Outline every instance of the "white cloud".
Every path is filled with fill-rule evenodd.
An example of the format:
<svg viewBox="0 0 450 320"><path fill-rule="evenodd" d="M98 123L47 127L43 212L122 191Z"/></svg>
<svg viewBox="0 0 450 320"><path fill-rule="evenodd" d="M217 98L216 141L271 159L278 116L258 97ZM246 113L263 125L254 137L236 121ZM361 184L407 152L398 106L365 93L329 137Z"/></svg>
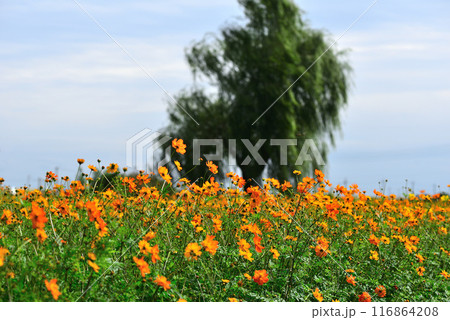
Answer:
<svg viewBox="0 0 450 320"><path fill-rule="evenodd" d="M123 83L127 81L140 80L148 78L138 65L134 62L114 43L82 43L75 45L71 45L67 49L71 51L55 53L43 56L36 56L14 59L1 67L0 83L17 84L28 82L35 82L64 81L70 83L88 84L111 83ZM158 45L145 44L146 40L122 40L122 44L133 57L156 79L184 81L188 80L189 70L183 55L183 46L174 44ZM30 53L32 47L12 44L4 44L10 48L9 55L26 47ZM38 51L39 45L34 46Z"/></svg>
<svg viewBox="0 0 450 320"><path fill-rule="evenodd" d="M449 171L445 164L449 160L450 134L447 128L450 115L450 87L447 80L450 52L450 29L443 29L433 25L405 25L402 21L367 30L351 30L339 42L339 48L351 48L349 58L354 70L355 85L351 94L348 108L343 114L343 138L337 141L337 148L330 153L331 162L329 167L331 178L340 183L346 178L350 183L356 182L371 190L378 187L377 182L388 177L390 186L398 193L406 178L431 191L433 183L443 185L449 181L444 181Z"/></svg>
<svg viewBox="0 0 450 320"><path fill-rule="evenodd" d="M171 15L178 15L187 9L197 7L206 8L238 6L234 1L226 0L167 0L137 1L99 0L96 1L78 0L76 1L91 14L122 14L125 12L141 12ZM75 9L80 10L75 1L71 0L62 1L58 0L47 0L33 1L27 0L15 0L9 2L1 3L2 10L5 12L28 12L32 11L59 12L73 11Z"/></svg>
<svg viewBox="0 0 450 320"><path fill-rule="evenodd" d="M450 29L444 30L422 25L408 26L391 24L388 26L383 26L383 29L372 30L368 33L367 30L361 31L351 30L339 41L338 46L341 48L350 48L353 57L361 61L367 62L372 61L400 59L432 60L437 58L447 60L450 53Z"/></svg>
<svg viewBox="0 0 450 320"><path fill-rule="evenodd" d="M35 119L44 119L50 123L63 123L83 125L98 123L98 119L104 119L106 124L131 113L142 113L146 114L164 111L170 98L132 61L114 43L84 43L70 46L70 52L56 52L50 55L36 56L32 58L13 58L0 68L0 94L2 119L9 119L8 123L20 122L32 129L40 126ZM176 44L156 45L147 45L144 41L124 40L124 46L172 96L191 82L190 70L184 60L182 47ZM7 47L15 48L13 44Z"/></svg>
<svg viewBox="0 0 450 320"><path fill-rule="evenodd" d="M54 161L64 164L78 152L91 154L96 153L107 154L113 162L113 153L120 160L123 156L124 141L130 136L146 127L157 130L163 126L166 119L165 109L170 98L114 44L102 43L81 43L71 46L68 52L54 52L50 55L45 55L28 58L12 55L9 62L0 68L0 111L3 133L0 142L2 158L35 157L44 163L45 154L58 149L60 153ZM153 45L145 44L145 40L125 39L122 44L170 94L174 94L191 82L190 72L184 60L182 47L177 44ZM11 51L20 51L23 46L19 45L14 49L14 44L10 44ZM37 52L40 47L33 47Z"/></svg>

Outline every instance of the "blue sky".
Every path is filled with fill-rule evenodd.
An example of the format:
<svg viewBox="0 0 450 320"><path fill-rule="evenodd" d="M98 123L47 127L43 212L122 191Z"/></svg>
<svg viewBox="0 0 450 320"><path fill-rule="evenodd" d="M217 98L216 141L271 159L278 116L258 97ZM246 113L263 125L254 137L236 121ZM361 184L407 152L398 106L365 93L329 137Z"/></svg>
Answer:
<svg viewBox="0 0 450 320"><path fill-rule="evenodd" d="M125 141L144 128L157 130L167 124L166 106L168 98L71 0L44 0L40 1L0 0L0 175L10 185L19 186L30 182L35 187L38 177L43 177L46 171L59 167L59 174L74 177L77 167L76 158L85 158L88 163L95 163L99 157L105 163L116 162L125 165ZM378 187L378 182L388 178L387 192L400 193L407 179L419 190L437 191L437 186L446 191L450 180L450 134L447 128L450 115L450 83L448 76L450 69L450 2L442 0L418 1L380 1L336 44L339 49L350 49L348 57L353 67L353 84L348 105L342 115L342 133L330 155L327 175L334 184L355 183L370 191ZM243 14L235 0L207 0L96 1L78 0L146 69L171 95L191 85L192 78L184 56L184 49L194 40L199 40L208 32L217 32L225 23L234 21ZM312 27L327 30L331 40L335 39L374 1L295 0Z"/></svg>

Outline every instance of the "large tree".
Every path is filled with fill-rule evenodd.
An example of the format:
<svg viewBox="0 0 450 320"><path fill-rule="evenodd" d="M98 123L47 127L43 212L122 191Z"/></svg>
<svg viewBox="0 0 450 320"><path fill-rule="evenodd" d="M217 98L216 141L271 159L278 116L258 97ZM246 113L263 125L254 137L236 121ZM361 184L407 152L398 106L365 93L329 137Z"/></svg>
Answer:
<svg viewBox="0 0 450 320"><path fill-rule="evenodd" d="M296 168L295 163L305 138L313 138L322 156L326 160L328 146L334 144L334 132L339 128L340 111L347 101L350 68L341 52L332 49L324 31L311 29L302 18L302 13L292 0L237 0L244 10L246 19L245 24L232 24L221 29L219 37L209 35L186 50L186 56L195 79L207 80L215 89L214 93L207 94L204 89L195 84L190 90L183 91L176 96L177 104L171 104L169 108L170 123L168 133L189 142L194 138L225 139L225 150L229 149L226 139L236 139L236 161L245 178L260 179L265 167L253 159L250 163L242 164L249 154L248 148L243 145L242 139L248 139L254 146L259 139L268 139L257 151L267 164L269 176L287 180L294 168L309 172L318 165L315 161L307 162ZM269 144L269 139L298 139L298 146L289 146L287 156L288 166L281 163L280 148ZM182 163L186 169L192 168L191 149Z"/></svg>

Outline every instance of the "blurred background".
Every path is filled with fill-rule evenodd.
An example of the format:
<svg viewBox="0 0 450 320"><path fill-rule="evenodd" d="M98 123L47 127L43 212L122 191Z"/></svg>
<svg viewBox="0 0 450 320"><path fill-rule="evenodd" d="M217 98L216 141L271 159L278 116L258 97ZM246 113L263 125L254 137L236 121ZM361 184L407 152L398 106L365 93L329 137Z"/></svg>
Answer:
<svg viewBox="0 0 450 320"><path fill-rule="evenodd" d="M124 167L126 159L125 144L127 139L146 127L156 131L168 124L167 108L169 98L72 0L14 1L0 0L0 175L7 185L19 187L25 184L35 187L48 170L74 178L77 171L76 158L84 158L88 164L95 164L98 158L106 165L113 161ZM448 76L450 69L450 3L444 0L416 1L380 1L351 29L336 44L337 49L349 49L348 60L353 68L352 83L348 104L342 114L342 132L337 136L335 148L331 150L325 172L333 184L358 184L361 189L371 191L387 178L386 192L400 194L406 183L417 192L423 188L430 192L447 191L450 180L450 133L448 129L450 114L450 82ZM185 48L209 32L216 33L227 23L244 23L242 11L235 0L209 0L95 1L79 0L80 4L172 95L192 84L192 76L184 55ZM303 17L312 27L327 31L332 42L374 1L295 0L296 4L304 11Z"/></svg>

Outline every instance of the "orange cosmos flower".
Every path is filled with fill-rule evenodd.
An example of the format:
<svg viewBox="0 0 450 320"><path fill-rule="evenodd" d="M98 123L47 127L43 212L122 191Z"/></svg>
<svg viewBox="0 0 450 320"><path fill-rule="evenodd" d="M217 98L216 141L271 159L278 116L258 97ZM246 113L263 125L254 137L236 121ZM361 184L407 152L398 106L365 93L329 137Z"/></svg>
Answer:
<svg viewBox="0 0 450 320"><path fill-rule="evenodd" d="M148 263L144 260L144 257L143 257L139 259L137 257L133 257L133 261L135 262L141 273L142 277L145 277L146 274L150 273L149 267Z"/></svg>
<svg viewBox="0 0 450 320"><path fill-rule="evenodd" d="M442 247L440 247L440 250L447 254L449 257L450 255L450 251L449 251Z"/></svg>
<svg viewBox="0 0 450 320"><path fill-rule="evenodd" d="M36 232L36 237L37 237L39 242L42 243L49 237L46 234L44 229L37 229Z"/></svg>
<svg viewBox="0 0 450 320"><path fill-rule="evenodd" d="M372 301L371 298L370 294L366 292L364 292L360 295L359 296L359 302L370 302Z"/></svg>
<svg viewBox="0 0 450 320"><path fill-rule="evenodd" d="M417 245L419 242L420 240L421 239L416 236L411 236L409 240L410 240L410 241L413 245Z"/></svg>
<svg viewBox="0 0 450 320"><path fill-rule="evenodd" d="M267 270L255 270L254 274L253 279L258 285L262 285L268 282L269 281L267 272L265 271Z"/></svg>
<svg viewBox="0 0 450 320"><path fill-rule="evenodd" d="M288 188L292 188L292 184L288 181L286 181L280 186L282 187L282 191L286 191Z"/></svg>
<svg viewBox="0 0 450 320"><path fill-rule="evenodd" d="M185 257L189 260L197 260L200 255L202 254L201 249L201 247L196 243L189 243L185 250L185 254L184 252Z"/></svg>
<svg viewBox="0 0 450 320"><path fill-rule="evenodd" d="M381 298L385 297L386 295L386 288L384 286L380 285L374 290L377 295Z"/></svg>
<svg viewBox="0 0 450 320"><path fill-rule="evenodd" d="M97 274L100 268L96 263L91 261L92 260L88 260L88 264Z"/></svg>
<svg viewBox="0 0 450 320"><path fill-rule="evenodd" d="M188 301L184 299L180 299L176 302L186 302Z"/></svg>
<svg viewBox="0 0 450 320"><path fill-rule="evenodd" d="M88 253L88 258L92 260L93 261L97 260L96 259L96 255L93 253Z"/></svg>
<svg viewBox="0 0 450 320"><path fill-rule="evenodd" d="M50 171L46 173L46 177L45 182L47 182L56 181L58 177L56 174Z"/></svg>
<svg viewBox="0 0 450 320"><path fill-rule="evenodd" d="M380 239L383 243L388 244L390 243L390 239L387 237L383 235Z"/></svg>
<svg viewBox="0 0 450 320"><path fill-rule="evenodd" d="M194 215L193 219L191 220L191 224L195 227L197 227L201 225L202 218L201 215Z"/></svg>
<svg viewBox="0 0 450 320"><path fill-rule="evenodd" d="M252 254L249 250L251 246L245 239L240 239L239 243L238 241L239 249L239 255L243 256L246 259L250 261L253 261Z"/></svg>
<svg viewBox="0 0 450 320"><path fill-rule="evenodd" d="M318 288L316 288L314 292L313 290L313 296L320 302L324 301L323 300L323 296L320 292Z"/></svg>
<svg viewBox="0 0 450 320"><path fill-rule="evenodd" d="M244 239L240 239L239 243L238 241L239 249L243 251L250 249L251 245Z"/></svg>
<svg viewBox="0 0 450 320"><path fill-rule="evenodd" d="M107 173L116 173L119 167L118 168L118 164L114 163L112 163L108 166L107 167Z"/></svg>
<svg viewBox="0 0 450 320"><path fill-rule="evenodd" d="M179 161L175 160L174 163L176 166L178 171L182 171L182 169L181 165Z"/></svg>
<svg viewBox="0 0 450 320"><path fill-rule="evenodd" d="M278 258L280 255L278 251L276 249L272 248L271 247L270 252L273 253L273 257L274 259L278 259Z"/></svg>
<svg viewBox="0 0 450 320"><path fill-rule="evenodd" d="M261 253L262 251L265 247L261 245L261 242L262 238L260 238L256 233L254 236L254 240L255 248L256 252Z"/></svg>
<svg viewBox="0 0 450 320"><path fill-rule="evenodd" d="M58 300L59 296L63 293L59 292L59 287L57 284L57 279L53 279L49 281L45 280L45 284L48 291L50 291L52 295L54 300Z"/></svg>
<svg viewBox="0 0 450 320"><path fill-rule="evenodd" d="M4 178L0 177L0 185L5 181Z"/></svg>
<svg viewBox="0 0 450 320"><path fill-rule="evenodd" d="M155 232L151 231L147 233L143 238L143 240L149 241L156 237L156 236Z"/></svg>
<svg viewBox="0 0 450 320"><path fill-rule="evenodd" d="M168 169L165 167L159 167L158 170L158 172L163 179L164 180L169 184L171 184L171 181L172 177L168 174Z"/></svg>
<svg viewBox="0 0 450 320"><path fill-rule="evenodd" d="M88 216L90 221L92 222L95 220L100 218L101 214L101 210L98 206L96 201L89 201L85 203L85 207L87 210Z"/></svg>
<svg viewBox="0 0 450 320"><path fill-rule="evenodd" d="M154 282L155 283L159 286L161 286L166 292L169 288L170 290L170 284L171 282L167 280L167 278L163 276L158 275Z"/></svg>
<svg viewBox="0 0 450 320"><path fill-rule="evenodd" d="M352 276L347 276L346 281L354 286L356 286L355 277L356 276L350 275Z"/></svg>
<svg viewBox="0 0 450 320"><path fill-rule="evenodd" d="M315 174L317 178L317 181L320 182L318 183L323 182L324 176L324 175L320 170L316 169L315 170Z"/></svg>
<svg viewBox="0 0 450 320"><path fill-rule="evenodd" d="M322 246L318 245L315 248L315 252L318 257L324 257L328 254L327 250L325 250Z"/></svg>
<svg viewBox="0 0 450 320"><path fill-rule="evenodd" d="M222 225L221 216L217 216L212 219L213 220L214 232L217 233L217 232L222 230Z"/></svg>
<svg viewBox="0 0 450 320"><path fill-rule="evenodd" d="M86 161L83 159L79 159L81 158L77 159L77 162L81 165Z"/></svg>
<svg viewBox="0 0 450 320"><path fill-rule="evenodd" d="M213 255L216 253L218 246L218 241L214 240L215 236L209 235L207 235L205 240L201 243L205 250L206 251Z"/></svg>
<svg viewBox="0 0 450 320"><path fill-rule="evenodd" d="M186 145L184 144L182 139L174 139L172 142L172 147L176 149L176 153L177 152L181 154L185 154L186 152Z"/></svg>
<svg viewBox="0 0 450 320"><path fill-rule="evenodd" d="M251 274L250 276L248 273L245 273L244 276L247 280L252 280Z"/></svg>
<svg viewBox="0 0 450 320"><path fill-rule="evenodd" d="M317 245L315 248L315 252L317 256L321 257L325 257L329 252L328 247L329 249L329 243L327 239L323 237L319 237L317 240Z"/></svg>
<svg viewBox="0 0 450 320"><path fill-rule="evenodd" d="M415 255L419 262L420 263L422 263L423 262L425 258L420 254L417 254Z"/></svg>
<svg viewBox="0 0 450 320"><path fill-rule="evenodd" d="M235 298L228 298L230 302L240 302Z"/></svg>
<svg viewBox="0 0 450 320"><path fill-rule="evenodd" d="M450 278L450 274L448 273L444 270L441 270L443 271L439 274L441 275L446 279Z"/></svg>
<svg viewBox="0 0 450 320"><path fill-rule="evenodd" d="M138 245L141 253L145 254L146 256L150 251L150 247L149 243L145 240L140 240L142 241L139 241Z"/></svg>
<svg viewBox="0 0 450 320"><path fill-rule="evenodd" d="M423 276L425 269L424 267L419 267L417 268L416 269L417 273L419 276Z"/></svg>
<svg viewBox="0 0 450 320"><path fill-rule="evenodd" d="M98 171L96 167L92 165L88 165L88 167L91 171L96 172Z"/></svg>
<svg viewBox="0 0 450 320"><path fill-rule="evenodd" d="M404 242L405 248L409 253L415 252L417 251L417 247L412 244L409 240L406 240L405 244Z"/></svg>
<svg viewBox="0 0 450 320"><path fill-rule="evenodd" d="M95 226L98 230L99 228L99 236L102 237L106 236L108 234L108 230L106 222L101 218L97 218L97 220L95 222Z"/></svg>
<svg viewBox="0 0 450 320"><path fill-rule="evenodd" d="M160 256L159 255L159 250L158 245L156 245L152 247L151 246L149 252L152 256L152 263L156 263L158 261L156 260L161 260Z"/></svg>
<svg viewBox="0 0 450 320"><path fill-rule="evenodd" d="M254 223L250 224L249 224L241 226L241 229L247 231L251 232L256 235L261 235L262 233L258 226Z"/></svg>
<svg viewBox="0 0 450 320"><path fill-rule="evenodd" d="M9 210L5 209L3 210L3 214L0 219L1 220L6 220L6 224L8 225L12 223L13 212Z"/></svg>
<svg viewBox="0 0 450 320"><path fill-rule="evenodd" d="M213 174L217 174L218 172L218 166L212 163L214 162L210 161L207 161L206 164L209 169Z"/></svg>
<svg viewBox="0 0 450 320"><path fill-rule="evenodd" d="M248 250L239 250L239 255L243 256L245 260L246 259L250 261L253 261L254 259L252 257L252 253Z"/></svg>
<svg viewBox="0 0 450 320"><path fill-rule="evenodd" d="M0 247L0 267L4 265L4 259L7 254L10 254L9 250L5 248Z"/></svg>
<svg viewBox="0 0 450 320"><path fill-rule="evenodd" d="M144 175L143 172L140 172L139 175L136 176L136 179L139 185L146 184L147 184L151 181L151 177L150 179L149 174Z"/></svg>
<svg viewBox="0 0 450 320"><path fill-rule="evenodd" d="M370 252L371 254L369 258L372 260L378 261L379 260L379 256L377 251L373 251L371 250Z"/></svg>
<svg viewBox="0 0 450 320"><path fill-rule="evenodd" d="M280 187L280 183L277 179L271 178L265 178L267 179L262 179L264 180L271 183L272 184L274 188L279 189ZM270 185L265 185L265 188L270 189Z"/></svg>
<svg viewBox="0 0 450 320"><path fill-rule="evenodd" d="M33 201L32 204L32 210L30 216L30 217L32 221L32 227L35 229L40 229L44 228L45 224L48 220L45 213L44 209L40 208L38 204L37 203Z"/></svg>
<svg viewBox="0 0 450 320"><path fill-rule="evenodd" d="M373 234L371 234L369 238L369 242L374 245L378 246L380 243L380 239L379 239Z"/></svg>

